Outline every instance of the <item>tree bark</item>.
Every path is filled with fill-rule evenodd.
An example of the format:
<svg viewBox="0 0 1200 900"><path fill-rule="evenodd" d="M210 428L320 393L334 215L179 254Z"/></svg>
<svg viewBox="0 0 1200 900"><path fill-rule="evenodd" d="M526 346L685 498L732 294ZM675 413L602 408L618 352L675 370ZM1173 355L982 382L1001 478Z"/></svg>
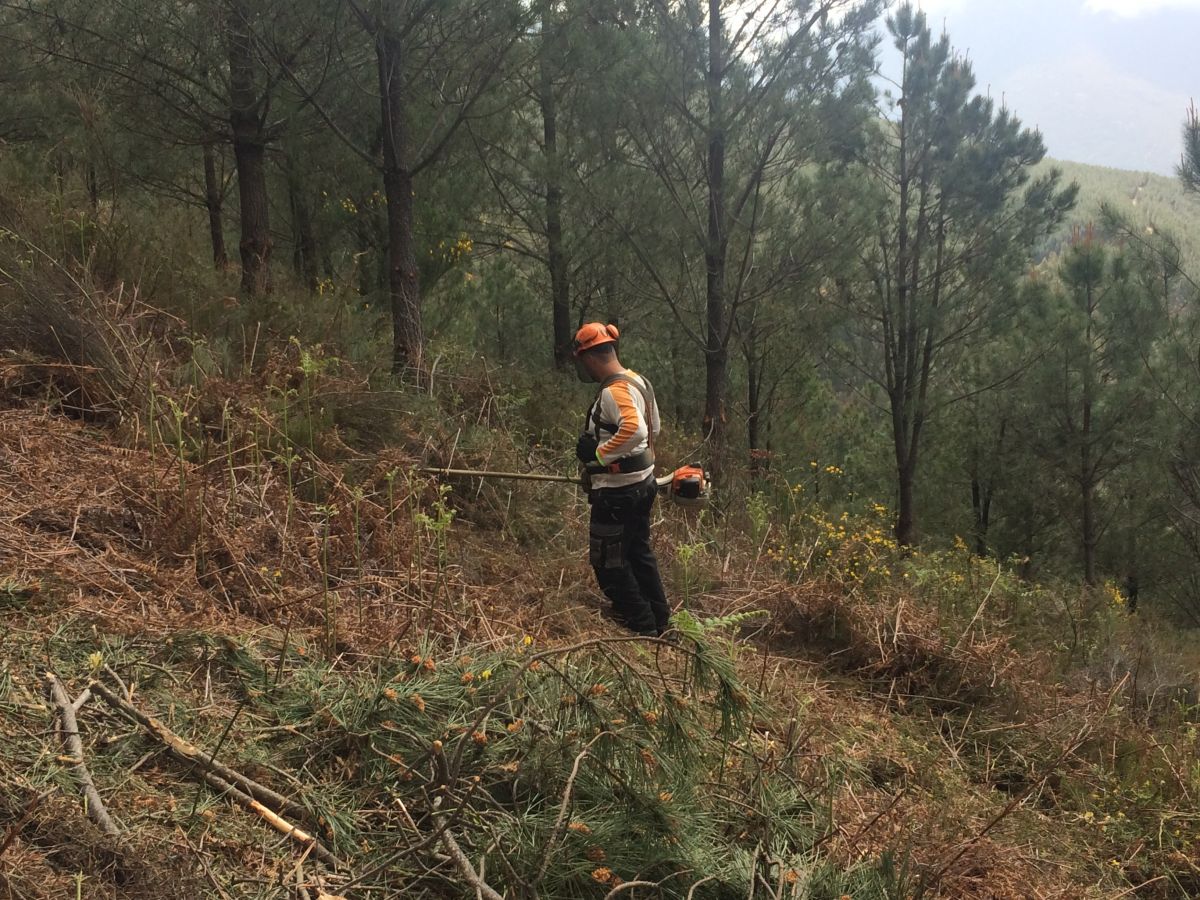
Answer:
<svg viewBox="0 0 1200 900"><path fill-rule="evenodd" d="M769 457L763 444L767 406L763 388L766 366L757 325L752 322L746 331L744 339L744 352L747 376L746 396L747 406L746 432L748 445L750 474L753 482L761 482L769 468Z"/></svg>
<svg viewBox="0 0 1200 900"><path fill-rule="evenodd" d="M545 213L549 272L551 288L553 340L553 362L556 369L562 370L570 367L572 336L567 257L564 250L562 230L562 175L557 136L557 106L554 85L552 56L557 46L555 27L551 17L552 4L545 2L542 12L542 51L539 58L539 98L543 120L544 156L546 184Z"/></svg>
<svg viewBox="0 0 1200 900"><path fill-rule="evenodd" d="M228 265L228 257L223 235L222 214L223 200L216 169L216 152L213 144L207 143L203 146L203 158L205 185L205 204L207 209L214 267L219 271L223 271Z"/></svg>
<svg viewBox="0 0 1200 900"><path fill-rule="evenodd" d="M1094 344L1093 325L1096 308L1094 285L1089 281L1086 286L1087 322L1085 333L1085 358L1082 382L1082 399L1080 433L1080 461L1079 480L1081 491L1081 536L1084 576L1087 586L1097 585L1096 560L1096 550L1098 542L1095 508L1096 468L1093 463L1092 453L1094 380L1095 375L1093 362Z"/></svg>
<svg viewBox="0 0 1200 900"><path fill-rule="evenodd" d="M99 180L96 166L94 161L89 158L86 167L86 178L89 204L94 214L98 212L99 204Z"/></svg>
<svg viewBox="0 0 1200 900"><path fill-rule="evenodd" d="M895 527L895 532L898 544L904 547L912 546L916 540L915 497L915 466L910 462L898 467L898 480L899 496L897 521Z"/></svg>
<svg viewBox="0 0 1200 900"><path fill-rule="evenodd" d="M769 466L768 457L762 443L762 418L763 414L760 377L756 365L748 366L747 393L747 435L750 463L750 472L753 482L760 482L766 475Z"/></svg>
<svg viewBox="0 0 1200 900"><path fill-rule="evenodd" d="M308 203L300 174L293 160L288 158L285 162L293 243L293 269L296 276L310 292L316 292L318 283L317 254L316 240L313 229L311 210Z"/></svg>
<svg viewBox="0 0 1200 900"><path fill-rule="evenodd" d="M376 35L376 50L383 131L383 178L386 201L388 244L387 252L388 284L393 330L392 372L397 375L409 368L421 368L423 343L419 279L415 256L413 228L414 191L413 178L408 159L408 132L405 107L401 41L380 21Z"/></svg>
<svg viewBox="0 0 1200 900"><path fill-rule="evenodd" d="M1096 560L1097 539L1096 532L1094 494L1094 486L1090 481L1086 481L1081 485L1082 525L1082 540L1084 579L1087 585L1094 587L1097 583Z"/></svg>
<svg viewBox="0 0 1200 900"><path fill-rule="evenodd" d="M706 395L702 429L710 443L715 468L719 468L725 442L725 394L727 382L726 306L725 287L727 240L725 217L725 135L722 88L724 69L724 40L721 0L709 0L709 62L706 78L708 109L707 175L708 181L708 221L706 251L707 284L705 361L706 365Z"/></svg>
<svg viewBox="0 0 1200 900"><path fill-rule="evenodd" d="M265 143L260 111L260 97L255 84L256 63L246 5L235 0L230 6L227 28L228 51L230 66L230 120L239 188L241 234L239 248L242 268L241 291L251 297L269 294L271 290L270 261L272 247L265 163Z"/></svg>

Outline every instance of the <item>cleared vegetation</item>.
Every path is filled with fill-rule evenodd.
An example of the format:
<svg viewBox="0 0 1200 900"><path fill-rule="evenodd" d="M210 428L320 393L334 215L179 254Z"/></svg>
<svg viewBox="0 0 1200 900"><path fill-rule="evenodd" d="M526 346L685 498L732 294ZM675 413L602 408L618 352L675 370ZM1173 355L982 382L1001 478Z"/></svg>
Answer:
<svg viewBox="0 0 1200 900"><path fill-rule="evenodd" d="M678 612L676 642L631 638L603 621L583 556L586 503L562 487L436 482L414 472L420 462L561 472L567 464L561 411L579 400L573 389L443 351L426 384L402 387L349 361L357 337L334 310L287 331L193 329L128 286L98 278L94 265L12 232L4 244L0 424L0 883L12 897L676 897L680 898L1193 897L1200 888L1194 652L1124 609L1121 593L1020 580L1009 566L959 548L901 552L882 502L855 513L838 505L839 464L816 460L806 478L768 480L746 505L701 518L672 509L659 532ZM676 431L662 451L666 463L685 459L693 439ZM90 779L110 824L80 789Z"/></svg>

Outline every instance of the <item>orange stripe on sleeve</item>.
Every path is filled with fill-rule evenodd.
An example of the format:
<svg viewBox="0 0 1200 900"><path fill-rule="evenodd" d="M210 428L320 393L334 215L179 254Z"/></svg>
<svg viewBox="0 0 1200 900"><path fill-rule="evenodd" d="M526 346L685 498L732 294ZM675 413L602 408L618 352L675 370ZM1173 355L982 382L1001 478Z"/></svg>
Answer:
<svg viewBox="0 0 1200 900"><path fill-rule="evenodd" d="M598 449L598 454L602 462L606 456L617 452L637 436L641 430L641 418L633 399L630 387L626 382L617 381L608 388L617 404L619 416L618 432Z"/></svg>

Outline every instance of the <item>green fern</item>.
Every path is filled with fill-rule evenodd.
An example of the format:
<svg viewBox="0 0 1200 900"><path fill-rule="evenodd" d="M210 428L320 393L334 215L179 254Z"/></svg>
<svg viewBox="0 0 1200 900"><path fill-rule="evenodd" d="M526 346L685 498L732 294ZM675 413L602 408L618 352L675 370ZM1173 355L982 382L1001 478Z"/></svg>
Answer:
<svg viewBox="0 0 1200 900"><path fill-rule="evenodd" d="M735 629L747 622L757 618L769 616L769 613L765 610L754 609L718 617L710 617L699 621L700 625L705 632L728 629Z"/></svg>

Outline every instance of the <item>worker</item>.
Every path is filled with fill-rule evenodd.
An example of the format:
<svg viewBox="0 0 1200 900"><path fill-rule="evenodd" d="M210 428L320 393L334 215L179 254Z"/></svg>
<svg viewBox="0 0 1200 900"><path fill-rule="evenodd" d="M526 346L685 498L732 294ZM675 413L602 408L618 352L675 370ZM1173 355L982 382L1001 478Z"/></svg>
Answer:
<svg viewBox="0 0 1200 900"><path fill-rule="evenodd" d="M581 326L574 339L574 354L577 371L582 381L600 384L599 394L588 410L584 429L577 442L576 454L584 469L590 506L589 560L601 589L612 604L613 617L627 629L644 636L659 636L667 630L670 611L650 539L650 518L657 491L654 470L654 444L661 425L652 387L647 378L623 367L617 354L619 334L616 325L593 322Z"/></svg>

